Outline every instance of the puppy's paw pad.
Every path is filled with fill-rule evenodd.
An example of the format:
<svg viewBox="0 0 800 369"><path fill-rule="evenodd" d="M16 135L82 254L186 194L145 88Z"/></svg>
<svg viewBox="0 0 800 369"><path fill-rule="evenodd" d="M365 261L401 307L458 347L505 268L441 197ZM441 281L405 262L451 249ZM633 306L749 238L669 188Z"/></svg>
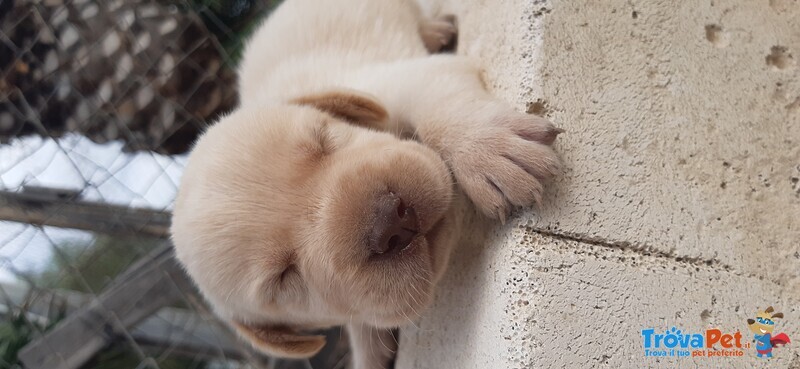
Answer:
<svg viewBox="0 0 800 369"><path fill-rule="evenodd" d="M452 15L445 15L437 18L424 21L421 23L419 33L427 50L431 53L435 53L451 48L447 47L454 44L457 36L456 17Z"/></svg>

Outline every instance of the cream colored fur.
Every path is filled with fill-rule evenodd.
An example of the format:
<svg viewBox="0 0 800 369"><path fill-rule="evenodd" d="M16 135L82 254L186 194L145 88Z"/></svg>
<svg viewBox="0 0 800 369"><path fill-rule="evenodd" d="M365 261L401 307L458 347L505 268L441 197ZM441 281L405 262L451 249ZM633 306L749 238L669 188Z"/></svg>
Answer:
<svg viewBox="0 0 800 369"><path fill-rule="evenodd" d="M530 205L541 199L542 181L553 175L559 162L550 145L559 131L543 118L519 113L487 92L474 62L462 56L428 54L449 40L455 30L442 21L425 18L413 2L400 0L285 0L249 41L240 70L241 106L210 128L192 150L175 206L172 230L177 256L219 316L230 322L243 338L265 353L290 357L309 357L324 345L324 339L307 331L338 325L348 326L355 369L379 369L389 365L397 344L388 329L403 325L423 312L432 299L436 283L444 272L459 229L458 215L453 204L455 184L481 212L502 220L516 207ZM406 250L392 257L370 254L364 243L374 222L375 200L391 192L417 211L420 233Z"/></svg>

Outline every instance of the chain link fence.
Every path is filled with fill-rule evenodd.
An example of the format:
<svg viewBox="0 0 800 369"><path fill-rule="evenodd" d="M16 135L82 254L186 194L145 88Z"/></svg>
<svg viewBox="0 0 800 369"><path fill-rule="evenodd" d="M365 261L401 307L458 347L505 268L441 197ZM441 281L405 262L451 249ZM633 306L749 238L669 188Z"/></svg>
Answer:
<svg viewBox="0 0 800 369"><path fill-rule="evenodd" d="M270 1L232 0L0 0L0 368L344 368L347 351L340 331L328 331L330 345L318 357L302 361L284 361L261 356L235 338L224 325L215 319L174 261L168 239L169 214L189 148L205 125L236 105L234 68L245 37L276 4Z"/></svg>

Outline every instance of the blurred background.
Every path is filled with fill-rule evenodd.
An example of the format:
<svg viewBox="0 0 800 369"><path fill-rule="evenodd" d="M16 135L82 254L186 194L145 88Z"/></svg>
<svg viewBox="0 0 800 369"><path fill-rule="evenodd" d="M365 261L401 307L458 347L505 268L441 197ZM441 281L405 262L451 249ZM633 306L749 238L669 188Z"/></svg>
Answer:
<svg viewBox="0 0 800 369"><path fill-rule="evenodd" d="M345 366L346 351L339 331L328 332L330 345L315 359L300 361L283 361L261 356L236 340L210 313L174 261L168 241L169 214L190 145L207 124L236 105L235 70L246 37L279 1L225 0L0 0L0 368L336 368Z"/></svg>

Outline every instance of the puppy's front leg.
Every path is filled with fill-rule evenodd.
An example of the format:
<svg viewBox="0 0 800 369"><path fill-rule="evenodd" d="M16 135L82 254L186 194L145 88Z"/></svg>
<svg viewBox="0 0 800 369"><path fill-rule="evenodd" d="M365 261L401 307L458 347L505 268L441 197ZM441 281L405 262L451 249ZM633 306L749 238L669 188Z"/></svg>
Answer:
<svg viewBox="0 0 800 369"><path fill-rule="evenodd" d="M354 323L347 326L351 349L351 369L388 369L392 367L392 363L397 349L397 342L396 338L391 330L377 328L363 324L358 324Z"/></svg>
<svg viewBox="0 0 800 369"><path fill-rule="evenodd" d="M510 105L490 95L482 82L479 69L468 58L452 55L441 55L399 62L372 73L380 73L380 77L373 77L372 92L386 104L396 131L409 128L420 141L438 152L449 165L458 184L480 210L487 215L504 221L514 207L527 206L541 201L543 181L554 175L559 165L559 159L550 146L561 131L544 118L515 111Z"/></svg>

